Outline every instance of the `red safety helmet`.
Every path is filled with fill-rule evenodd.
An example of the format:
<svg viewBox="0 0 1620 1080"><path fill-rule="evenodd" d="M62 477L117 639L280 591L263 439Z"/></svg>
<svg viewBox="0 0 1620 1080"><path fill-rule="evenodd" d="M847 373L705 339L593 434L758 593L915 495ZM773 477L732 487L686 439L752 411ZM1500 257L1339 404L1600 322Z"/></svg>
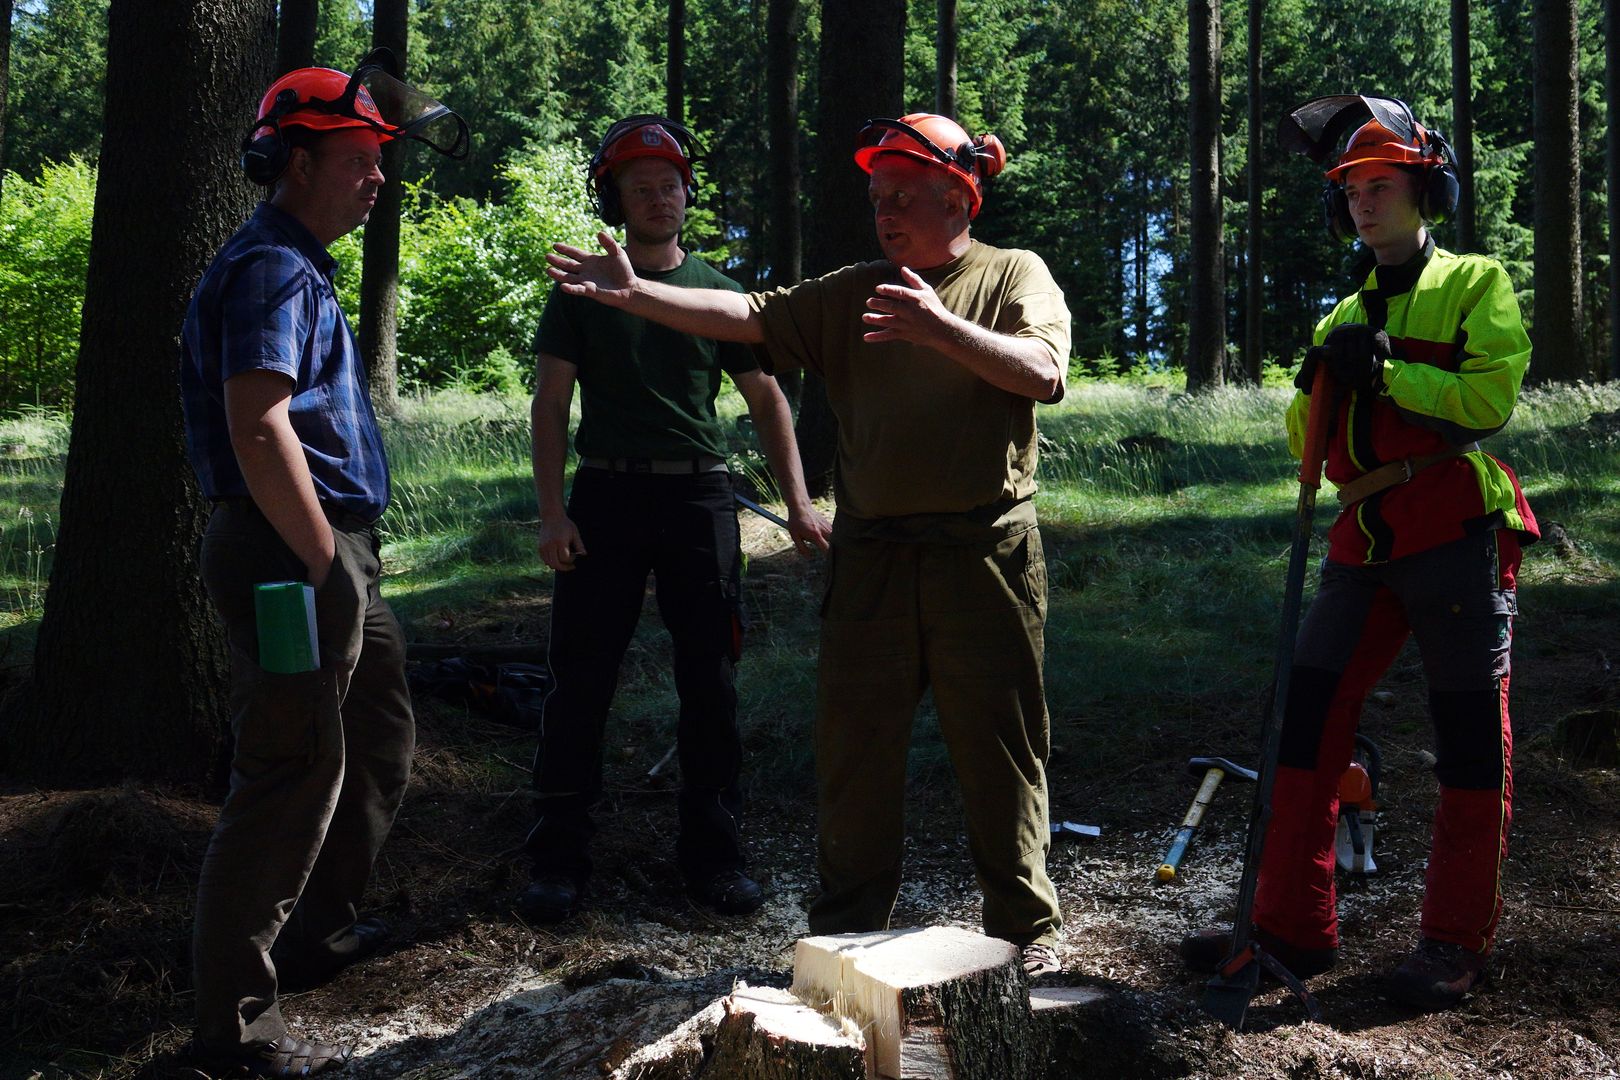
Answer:
<svg viewBox="0 0 1620 1080"><path fill-rule="evenodd" d="M982 204L984 180L1001 172L1007 160L1006 149L995 135L984 135L974 139L954 120L938 114L914 113L898 119L870 119L858 135L858 147L854 156L855 164L868 173L872 172L874 158L883 153L899 153L945 169L964 183L970 194L969 218L976 217Z"/></svg>
<svg viewBox="0 0 1620 1080"><path fill-rule="evenodd" d="M283 127L296 126L322 131L364 127L375 130L383 142L395 137L365 85L356 82L352 100L344 101L351 82L351 74L328 68L308 67L292 71L275 81L263 95L258 114L261 126L272 118Z"/></svg>
<svg viewBox="0 0 1620 1080"><path fill-rule="evenodd" d="M1427 130L1414 121L1412 125L1413 133L1409 142L1375 119L1364 124L1354 132L1338 162L1324 174L1329 181L1342 182L1344 176L1350 169L1360 165L1379 162L1399 166L1425 167L1443 163L1439 155L1428 150L1429 139Z"/></svg>
<svg viewBox="0 0 1620 1080"><path fill-rule="evenodd" d="M693 141L690 132L680 125L665 118L644 115L628 118L615 124L603 141L590 166L591 178L596 180L636 158L654 157L669 161L680 171L687 186L691 188L693 181L690 148Z"/></svg>

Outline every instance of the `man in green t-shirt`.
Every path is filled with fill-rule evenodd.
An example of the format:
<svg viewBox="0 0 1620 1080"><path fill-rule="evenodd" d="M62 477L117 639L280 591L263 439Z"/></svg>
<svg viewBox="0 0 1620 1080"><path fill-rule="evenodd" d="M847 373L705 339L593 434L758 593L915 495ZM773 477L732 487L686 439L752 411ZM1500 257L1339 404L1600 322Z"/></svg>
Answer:
<svg viewBox="0 0 1620 1080"><path fill-rule="evenodd" d="M765 346L772 368L808 367L822 375L839 425L831 573L822 613L816 738L821 892L808 913L812 932L875 930L887 926L900 884L906 755L913 715L924 691L932 690L941 728L962 788L970 848L984 896L984 930L1021 946L1031 975L1055 972L1061 917L1045 864L1049 842L1045 773L1049 736L1042 675L1046 572L1033 506L1036 454L1034 407L1064 394L1071 325L1062 294L1039 257L1027 251L997 250L969 237L985 179L1002 169L1006 153L994 136L973 138L947 117L917 113L898 120L873 120L862 133L855 161L867 173L882 261L851 266L786 290L742 296L722 290L674 290L639 273L611 237L601 234L605 255L557 244L551 272L563 291L693 334Z"/></svg>
<svg viewBox="0 0 1620 1080"><path fill-rule="evenodd" d="M809 502L786 402L775 380L761 372L749 349L673 330L556 290L548 300L537 335L537 387L533 405L533 465L540 512L539 554L555 574L548 661L554 680L543 705L535 778L540 815L524 846L533 860L533 879L517 900L520 911L535 921L556 922L576 912L590 869L590 808L601 795L603 734L620 662L638 620L649 572L655 577L658 608L673 641L675 683L680 700L677 736L681 779L677 861L693 898L724 914L748 914L763 903L762 889L748 875L739 833L741 745L732 672L741 648L740 543L724 438L714 405L725 372L746 400L762 447L784 494L793 544L806 556L826 547L831 526ZM612 126L589 165L590 184L604 222L626 226L624 253L637 274L676 289L741 289L678 245L692 189L691 136L683 127L661 117L640 115ZM580 461L565 509L562 484L574 383L582 389L581 421L574 442Z"/></svg>

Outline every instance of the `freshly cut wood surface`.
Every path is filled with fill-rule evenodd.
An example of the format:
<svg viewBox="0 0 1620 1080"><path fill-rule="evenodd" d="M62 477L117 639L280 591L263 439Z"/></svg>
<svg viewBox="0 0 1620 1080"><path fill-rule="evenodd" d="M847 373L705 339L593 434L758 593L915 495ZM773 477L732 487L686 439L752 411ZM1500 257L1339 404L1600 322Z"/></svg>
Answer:
<svg viewBox="0 0 1620 1080"><path fill-rule="evenodd" d="M866 1046L857 1028L849 1022L811 1008L788 991L772 988L742 987L723 1001L724 1014L716 1034L714 1054L701 1074L704 1080L867 1080Z"/></svg>

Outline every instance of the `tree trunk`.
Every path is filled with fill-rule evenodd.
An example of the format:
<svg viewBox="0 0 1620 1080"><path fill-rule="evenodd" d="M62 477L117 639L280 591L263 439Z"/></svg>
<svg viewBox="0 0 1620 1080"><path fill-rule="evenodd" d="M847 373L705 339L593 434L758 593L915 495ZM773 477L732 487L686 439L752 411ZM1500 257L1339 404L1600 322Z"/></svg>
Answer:
<svg viewBox="0 0 1620 1080"><path fill-rule="evenodd" d="M1620 0L1605 0L1606 89L1607 117L1606 121L1608 250L1609 256L1609 288L1607 297L1609 330L1608 378L1620 379L1620 107L1615 104L1620 98L1620 48Z"/></svg>
<svg viewBox="0 0 1620 1080"><path fill-rule="evenodd" d="M1146 171L1138 164L1136 171L1137 193L1138 199L1135 250L1135 304L1137 361L1144 364L1147 360L1150 346L1148 283L1149 215L1147 199L1148 188Z"/></svg>
<svg viewBox="0 0 1620 1080"><path fill-rule="evenodd" d="M1579 213L1580 165L1578 130L1578 25L1576 0L1536 0L1534 11L1535 49L1534 92L1535 197L1534 202L1534 314L1532 328L1534 359L1530 374L1537 382L1582 380L1590 374L1582 343L1581 265Z"/></svg>
<svg viewBox="0 0 1620 1080"><path fill-rule="evenodd" d="M677 123L684 124L684 85L686 0L669 0L667 39L666 85L666 116Z"/></svg>
<svg viewBox="0 0 1620 1080"><path fill-rule="evenodd" d="M743 987L724 1000L724 1014L714 1038L714 1053L701 1073L704 1080L867 1080L865 1042L857 1035L844 1033L837 1019L813 1009L787 991L773 988Z"/></svg>
<svg viewBox="0 0 1620 1080"><path fill-rule="evenodd" d="M1245 292L1244 373L1249 382L1257 386L1261 382L1264 353L1263 330L1264 292L1262 216L1263 163L1261 46L1265 0L1250 0L1248 14L1248 181L1246 214L1247 238Z"/></svg>
<svg viewBox="0 0 1620 1080"><path fill-rule="evenodd" d="M275 71L276 77L300 68L313 66L318 26L318 0L281 0Z"/></svg>
<svg viewBox="0 0 1620 1080"><path fill-rule="evenodd" d="M1187 388L1189 392L1221 386L1224 377L1225 333L1223 218L1220 183L1221 88L1220 83L1220 7L1216 0L1189 0L1189 126L1191 161L1190 262L1188 312Z"/></svg>
<svg viewBox="0 0 1620 1080"><path fill-rule="evenodd" d="M1455 243L1457 252L1472 252L1476 250L1476 210L1473 159L1473 133L1470 11L1470 0L1451 0L1451 21L1453 128L1451 144L1456 156L1460 189L1456 216Z"/></svg>
<svg viewBox="0 0 1620 1080"><path fill-rule="evenodd" d="M877 254L865 174L853 164L854 138L868 118L895 117L903 114L903 50L906 20L906 0L823 0L818 85L818 107L811 203L816 227L807 238L805 256L810 274L821 274L855 262L870 260ZM838 430L820 379L807 373L796 430L807 481L813 494L824 494L830 489Z"/></svg>
<svg viewBox="0 0 1620 1080"><path fill-rule="evenodd" d="M60 526L31 682L0 718L0 741L13 774L44 780L202 779L212 762L226 707L224 645L198 577L197 542L207 514L186 457L176 383L177 335L192 291L212 256L252 208L255 196L237 170L238 143L270 78L275 39L274 0L203 4L192 0L112 0L109 15L106 109L76 380L76 403L60 511ZM153 115L174 118L174 123L152 124Z"/></svg>
<svg viewBox="0 0 1620 1080"><path fill-rule="evenodd" d="M795 947L793 993L805 1003L854 1020L866 1036L868 1061L882 1077L938 1077L953 1080L992 1080L1030 1076L1035 1072L1027 980L1016 946L955 927L936 926L922 929L800 938Z"/></svg>
<svg viewBox="0 0 1620 1080"><path fill-rule="evenodd" d="M0 194L3 194L3 181L7 165L6 142L6 125L9 79L11 29L13 0L0 0Z"/></svg>
<svg viewBox="0 0 1620 1080"><path fill-rule="evenodd" d="M399 139L384 143L382 168L386 178L364 229L363 240L359 341L374 408L385 414L396 414L399 408L397 343L399 254L403 192L404 143ZM408 35L408 0L375 0L373 18L373 45L392 49L404 73L407 57Z"/></svg>
<svg viewBox="0 0 1620 1080"><path fill-rule="evenodd" d="M954 118L957 114L957 57L958 37L957 0L937 0L936 61L936 80L935 113Z"/></svg>
<svg viewBox="0 0 1620 1080"><path fill-rule="evenodd" d="M804 13L798 0L768 0L766 31L766 96L770 206L768 237L769 285L782 288L796 283L802 278L802 239L800 163L798 121L799 101L798 38L803 29ZM783 373L779 380L792 405L797 409L802 395L803 373L796 371Z"/></svg>

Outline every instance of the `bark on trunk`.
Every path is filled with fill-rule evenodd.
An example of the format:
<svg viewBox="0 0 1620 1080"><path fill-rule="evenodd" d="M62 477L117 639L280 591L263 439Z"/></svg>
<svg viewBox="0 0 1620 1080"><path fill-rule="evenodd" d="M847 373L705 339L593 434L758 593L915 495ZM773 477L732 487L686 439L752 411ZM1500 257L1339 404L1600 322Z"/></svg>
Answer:
<svg viewBox="0 0 1620 1080"><path fill-rule="evenodd" d="M669 0L667 34L666 87L666 116L677 123L684 124L684 85L686 0Z"/></svg>
<svg viewBox="0 0 1620 1080"><path fill-rule="evenodd" d="M806 237L805 258L809 274L819 275L849 264L877 257L865 175L852 162L855 136L868 118L903 115L903 49L906 19L906 0L823 0L818 81L819 94L811 204L816 228ZM796 430L808 486L813 494L824 494L830 489L837 445L837 423L831 412L821 379L807 372Z"/></svg>
<svg viewBox="0 0 1620 1080"><path fill-rule="evenodd" d="M1590 375L1582 343L1581 253L1579 212L1580 168L1578 113L1578 21L1576 0L1536 0L1535 9L1534 138L1535 147L1534 272L1535 293L1532 332L1535 353L1530 375L1536 381L1577 381Z"/></svg>
<svg viewBox="0 0 1620 1080"><path fill-rule="evenodd" d="M769 146L770 226L768 233L769 284L782 288L796 283L802 278L802 238L800 162L798 120L799 94L798 39L803 27L804 11L798 0L768 0L766 40L766 103ZM783 373L778 379L794 410L798 409L802 394L803 374L797 371Z"/></svg>
<svg viewBox="0 0 1620 1080"><path fill-rule="evenodd" d="M319 0L281 0L275 71L276 77L299 68L313 66L318 25Z"/></svg>
<svg viewBox="0 0 1620 1080"><path fill-rule="evenodd" d="M0 194L3 194L3 179L7 165L6 142L6 127L9 80L9 64L13 0L0 0Z"/></svg>
<svg viewBox="0 0 1620 1080"><path fill-rule="evenodd" d="M1620 0L1605 0L1606 70L1605 82L1608 107L1606 129L1607 205L1609 269L1608 309L1609 328L1608 377L1620 380L1620 104L1620 50Z"/></svg>
<svg viewBox="0 0 1620 1080"><path fill-rule="evenodd" d="M1262 77L1261 47L1265 0L1250 0L1248 15L1248 134L1247 205L1246 209L1247 239L1245 289L1244 374L1254 386L1260 383L1264 354L1263 331L1264 288L1261 204L1263 188Z"/></svg>
<svg viewBox="0 0 1620 1080"><path fill-rule="evenodd" d="M1451 0L1451 18L1453 129L1451 143L1456 156L1460 191L1456 218L1455 243L1457 252L1472 252L1476 250L1476 231L1475 192L1473 170L1473 139L1470 0Z"/></svg>
<svg viewBox="0 0 1620 1080"><path fill-rule="evenodd" d="M0 741L13 774L52 780L201 779L211 765L225 712L225 661L222 640L197 576L197 540L207 515L185 453L179 397L175 390L179 329L194 285L215 252L251 210L255 195L237 168L237 143L270 79L275 40L274 0L218 4L181 0L112 0L109 15L106 109L76 380L76 405L60 511L60 527L31 683L0 719Z"/></svg>
<svg viewBox="0 0 1620 1080"><path fill-rule="evenodd" d="M394 139L382 145L384 182L364 230L363 245L359 341L374 408L385 414L396 414L399 408L397 339L399 316L398 278L403 182L404 141ZM373 20L373 46L391 48L403 71L407 61L408 31L408 0L375 0Z"/></svg>
<svg viewBox="0 0 1620 1080"><path fill-rule="evenodd" d="M724 1014L714 1040L714 1054L701 1074L704 1080L865 1080L868 1075L865 1042L855 1033L847 1032L839 1020L813 1009L787 991L771 988L742 988L724 1000Z"/></svg>
<svg viewBox="0 0 1620 1080"><path fill-rule="evenodd" d="M728 998L717 998L702 1010L656 1041L638 1049L615 1068L608 1080L692 1080L700 1075L708 1076L704 1069L722 1018L726 1015L725 1004ZM747 989L743 983L738 992Z"/></svg>
<svg viewBox="0 0 1620 1080"><path fill-rule="evenodd" d="M1027 981L1016 946L950 926L925 929L804 938L796 944L793 991L801 1000L857 1022L866 1038L870 1063L876 1076L938 1078L942 1080L993 1080L1031 1075L1035 1065L1032 1049Z"/></svg>
<svg viewBox="0 0 1620 1080"><path fill-rule="evenodd" d="M958 35L957 0L937 0L936 56L936 84L935 113L954 118L957 114L957 96L958 76L957 55Z"/></svg>
<svg viewBox="0 0 1620 1080"><path fill-rule="evenodd" d="M1191 165L1191 238L1188 310L1187 390L1194 391L1221 386L1225 367L1225 258L1223 250L1223 211L1220 192L1220 7L1214 0L1189 0L1189 122Z"/></svg>

